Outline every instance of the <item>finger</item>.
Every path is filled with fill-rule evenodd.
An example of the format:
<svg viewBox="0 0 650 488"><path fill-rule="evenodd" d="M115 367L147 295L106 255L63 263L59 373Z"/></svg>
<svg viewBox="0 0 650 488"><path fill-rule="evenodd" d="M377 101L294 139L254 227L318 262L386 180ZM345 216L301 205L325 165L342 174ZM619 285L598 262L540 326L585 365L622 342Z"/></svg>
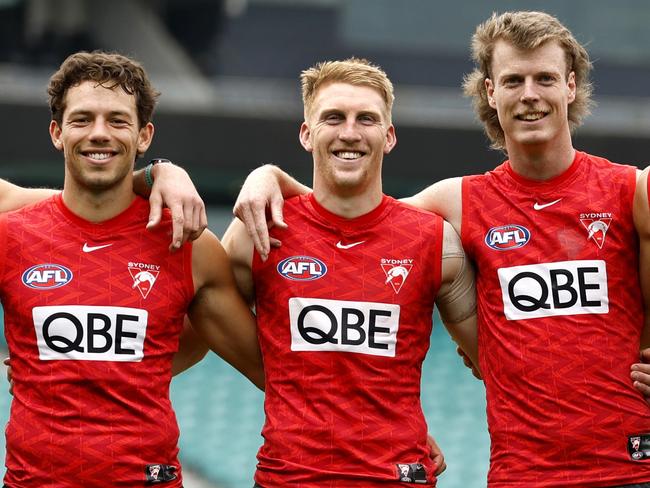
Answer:
<svg viewBox="0 0 650 488"><path fill-rule="evenodd" d="M259 254L268 257L270 250L270 240L269 229L266 218L266 213L264 208L253 211L254 230L256 235L256 239L260 246L258 250Z"/></svg>
<svg viewBox="0 0 650 488"><path fill-rule="evenodd" d="M633 384L636 389L643 394L646 399L646 401L650 401L650 386L643 382L638 381L634 381Z"/></svg>
<svg viewBox="0 0 650 488"><path fill-rule="evenodd" d="M186 243L194 231L194 206L189 203L183 206L183 219L184 217L183 230L182 243Z"/></svg>
<svg viewBox="0 0 650 488"><path fill-rule="evenodd" d="M270 246L275 248L279 248L281 245L281 241L278 239L271 237L270 238Z"/></svg>
<svg viewBox="0 0 650 488"><path fill-rule="evenodd" d="M249 236L253 242L254 247L257 251L264 262L268 256L268 252L265 253L261 242L257 233L255 229L255 224L252 212L249 206L242 206L238 214L238 218L244 223L247 232Z"/></svg>
<svg viewBox="0 0 650 488"><path fill-rule="evenodd" d="M208 227L208 220L206 211L205 207L202 201L201 209L199 215L200 219L199 220L199 231L198 229L199 234L196 237L198 238L201 233Z"/></svg>
<svg viewBox="0 0 650 488"><path fill-rule="evenodd" d="M146 227L148 229L153 228L159 224L161 220L163 205L161 196L158 192L152 193L149 198L150 210L148 223Z"/></svg>
<svg viewBox="0 0 650 488"><path fill-rule="evenodd" d="M193 209L193 218L192 222L191 231L189 237L190 240L195 240L200 236L203 231L201 227L201 207L195 205Z"/></svg>
<svg viewBox="0 0 650 488"><path fill-rule="evenodd" d="M280 195L272 198L271 203L270 201L271 220L275 226L282 228L288 228L287 224L283 221L283 212L284 198Z"/></svg>
<svg viewBox="0 0 650 488"><path fill-rule="evenodd" d="M177 204L170 207L172 219L172 240L169 248L172 252L180 248L182 244L183 240L184 228L184 221L183 206Z"/></svg>
<svg viewBox="0 0 650 488"><path fill-rule="evenodd" d="M435 474L437 476L441 475L447 468L446 462L442 459L441 463L437 465L437 468Z"/></svg>
<svg viewBox="0 0 650 488"><path fill-rule="evenodd" d="M5 359L4 357L3 363L4 365L9 366L10 366L10 357L6 357Z"/></svg>

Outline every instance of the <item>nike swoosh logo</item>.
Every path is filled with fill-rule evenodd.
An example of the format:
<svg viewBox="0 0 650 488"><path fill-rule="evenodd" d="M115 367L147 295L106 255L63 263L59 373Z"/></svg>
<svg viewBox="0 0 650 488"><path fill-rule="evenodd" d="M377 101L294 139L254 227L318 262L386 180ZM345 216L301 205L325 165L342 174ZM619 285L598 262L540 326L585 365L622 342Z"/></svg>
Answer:
<svg viewBox="0 0 650 488"><path fill-rule="evenodd" d="M94 246L90 246L86 243L84 243L82 250L87 253L91 252L108 247L112 245L112 243L104 245Z"/></svg>
<svg viewBox="0 0 650 488"><path fill-rule="evenodd" d="M561 198L560 198L556 200L545 204L540 204L536 202L534 203L533 208L536 210L541 210L545 208L553 205L561 201L563 199Z"/></svg>
<svg viewBox="0 0 650 488"><path fill-rule="evenodd" d="M340 240L338 243L337 241L336 247L340 249L349 249L361 244L362 244L366 241L361 241L349 244L342 244Z"/></svg>

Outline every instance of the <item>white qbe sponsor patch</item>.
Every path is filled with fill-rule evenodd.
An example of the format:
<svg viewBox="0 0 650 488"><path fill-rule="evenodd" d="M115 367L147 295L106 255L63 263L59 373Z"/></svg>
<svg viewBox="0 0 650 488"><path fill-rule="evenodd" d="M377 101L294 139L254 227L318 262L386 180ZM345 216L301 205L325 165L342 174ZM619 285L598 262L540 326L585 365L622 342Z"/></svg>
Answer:
<svg viewBox="0 0 650 488"><path fill-rule="evenodd" d="M289 311L292 342L291 351L329 351L348 352L390 357L394 357L399 326L400 305L394 304L333 300L295 297L289 299Z"/></svg>
<svg viewBox="0 0 650 488"><path fill-rule="evenodd" d="M143 346L146 333L148 314L146 310L122 307L98 306L73 306L55 306L35 307L32 312L40 360L74 360L140 362L143 357Z"/></svg>
<svg viewBox="0 0 650 488"><path fill-rule="evenodd" d="M606 263L601 260L583 260L581 261L569 261L520 266L498 269L498 273L504 305L504 313L507 319L516 320L541 317L586 314L608 314L608 293Z"/></svg>

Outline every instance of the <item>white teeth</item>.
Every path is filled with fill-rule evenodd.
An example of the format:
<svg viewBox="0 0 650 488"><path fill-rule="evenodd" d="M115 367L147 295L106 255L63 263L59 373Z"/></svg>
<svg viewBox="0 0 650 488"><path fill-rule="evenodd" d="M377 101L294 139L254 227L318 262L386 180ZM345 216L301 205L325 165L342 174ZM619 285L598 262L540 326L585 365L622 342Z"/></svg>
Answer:
<svg viewBox="0 0 650 488"><path fill-rule="evenodd" d="M88 156L89 158L97 160L104 160L110 158L111 155L107 153L89 153Z"/></svg>
<svg viewBox="0 0 650 488"><path fill-rule="evenodd" d="M538 120L544 117L544 113L539 112L537 113L532 113L522 114L518 117L520 118L527 121L533 121Z"/></svg>
<svg viewBox="0 0 650 488"><path fill-rule="evenodd" d="M361 157L363 155L359 152L340 152L336 154L339 158L346 159L356 159Z"/></svg>

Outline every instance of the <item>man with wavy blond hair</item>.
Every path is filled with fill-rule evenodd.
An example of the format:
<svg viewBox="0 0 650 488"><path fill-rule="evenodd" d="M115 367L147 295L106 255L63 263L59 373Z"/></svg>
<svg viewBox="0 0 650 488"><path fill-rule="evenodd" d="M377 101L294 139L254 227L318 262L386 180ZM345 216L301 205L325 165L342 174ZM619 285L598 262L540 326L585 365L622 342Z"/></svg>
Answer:
<svg viewBox="0 0 650 488"><path fill-rule="evenodd" d="M588 77L591 65L586 51L556 18L541 12L509 12L493 16L477 27L472 44L476 70L465 79L465 92L474 98L474 105L494 146L503 149L509 159L489 173L441 181L405 201L440 214L458 230L466 253L476 264L479 326L479 366L485 382L492 447L488 485L493 488L520 487L650 487L650 408L635 386L647 395L648 369L638 363L639 348L649 346L644 328L642 290L639 283L639 233L642 238L642 264L647 262L646 242L650 240L645 182L636 190L638 169L613 163L573 148L571 132L589 111L591 87ZM270 204L273 225L283 226L279 190L290 196L307 190L274 167L263 167L251 175L236 208L247 224L263 255L269 250L264 207Z"/></svg>

